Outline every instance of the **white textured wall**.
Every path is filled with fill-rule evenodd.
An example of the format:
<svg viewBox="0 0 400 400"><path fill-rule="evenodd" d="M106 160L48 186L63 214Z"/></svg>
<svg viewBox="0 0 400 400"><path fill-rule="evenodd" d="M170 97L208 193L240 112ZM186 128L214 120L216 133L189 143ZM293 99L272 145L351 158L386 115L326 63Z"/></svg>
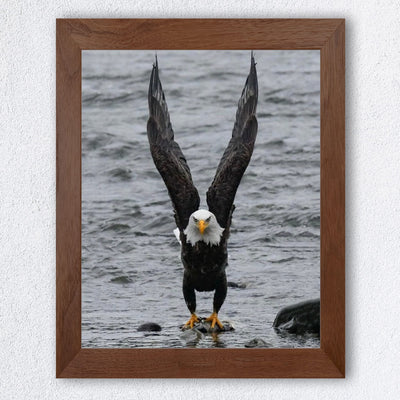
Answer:
<svg viewBox="0 0 400 400"><path fill-rule="evenodd" d="M212 1L99 0L95 1L70 0L66 1L2 0L0 4L0 333L0 399L205 399L209 398L252 399L278 398L283 399L399 399L400 353L399 320L400 265L400 147L400 7L397 1L319 1L283 1L279 0L259 1L226 0ZM345 17L347 46L347 289L347 380L55 380L55 21L56 17Z"/></svg>

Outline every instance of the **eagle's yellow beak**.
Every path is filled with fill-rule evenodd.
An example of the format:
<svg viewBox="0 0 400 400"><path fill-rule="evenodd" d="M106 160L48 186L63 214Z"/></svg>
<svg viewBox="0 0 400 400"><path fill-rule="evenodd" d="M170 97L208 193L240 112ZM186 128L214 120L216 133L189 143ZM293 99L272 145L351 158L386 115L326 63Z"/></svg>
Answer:
<svg viewBox="0 0 400 400"><path fill-rule="evenodd" d="M203 235L205 229L207 228L208 224L208 223L203 220L200 220L198 223L198 228L201 234Z"/></svg>

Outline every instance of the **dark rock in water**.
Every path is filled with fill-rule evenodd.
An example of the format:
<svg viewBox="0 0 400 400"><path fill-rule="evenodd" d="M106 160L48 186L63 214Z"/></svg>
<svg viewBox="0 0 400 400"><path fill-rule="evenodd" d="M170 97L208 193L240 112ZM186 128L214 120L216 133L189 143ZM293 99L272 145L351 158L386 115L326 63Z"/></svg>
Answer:
<svg viewBox="0 0 400 400"><path fill-rule="evenodd" d="M309 333L320 334L320 299L315 299L288 306L279 311L274 321L273 326L275 329L281 332L286 332L300 335L302 334Z"/></svg>
<svg viewBox="0 0 400 400"><path fill-rule="evenodd" d="M161 326L155 323L149 322L150 323L145 323L139 326L137 330L141 332L143 331L158 332L162 330Z"/></svg>
<svg viewBox="0 0 400 400"><path fill-rule="evenodd" d="M228 281L227 284L228 287L233 288L245 289L248 286L244 283L238 283L230 281Z"/></svg>
<svg viewBox="0 0 400 400"><path fill-rule="evenodd" d="M233 326L230 322L226 321L220 321L223 325L223 329L219 328L219 326L215 324L214 328L211 328L211 324L210 322L206 322L206 318L203 318L199 317L200 321L195 323L193 328L187 327L184 325L181 326L181 330L185 331L188 330L195 330L201 333L206 333L225 332L234 330Z"/></svg>
<svg viewBox="0 0 400 400"><path fill-rule="evenodd" d="M188 329L183 331L183 332L180 336L181 341L187 346L191 347L192 346L196 346L204 336L200 331L194 328L192 329Z"/></svg>
<svg viewBox="0 0 400 400"><path fill-rule="evenodd" d="M262 339L258 338L255 338L245 343L245 347L248 348L264 348L271 347L269 344Z"/></svg>

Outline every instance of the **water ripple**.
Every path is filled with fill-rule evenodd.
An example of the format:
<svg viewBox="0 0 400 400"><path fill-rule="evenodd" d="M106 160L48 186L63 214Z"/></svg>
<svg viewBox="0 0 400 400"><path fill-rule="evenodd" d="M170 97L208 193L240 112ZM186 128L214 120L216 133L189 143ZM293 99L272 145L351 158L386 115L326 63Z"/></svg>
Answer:
<svg viewBox="0 0 400 400"><path fill-rule="evenodd" d="M272 347L319 347L319 339L310 337L299 338L277 335L271 326L277 312L286 305L319 296L320 205L319 100L319 51L256 51L259 84L258 135L252 159L237 192L229 243L228 294L219 316L234 323L235 331L215 336L204 335L194 340L182 339L179 326L190 318L182 293L183 267L180 258L180 246L173 233L175 226L173 208L168 193L151 157L146 131L148 115L147 89L155 51L82 51L82 346L98 348L177 347L242 347L253 338L261 338ZM237 104L249 67L249 51L188 52L158 51L160 73L176 138L186 157L201 198L201 207L206 207L205 193L213 180L218 163L231 136ZM199 316L208 316L212 310L213 292L197 292L197 311ZM144 322L155 322L163 328L157 334L136 331Z"/></svg>

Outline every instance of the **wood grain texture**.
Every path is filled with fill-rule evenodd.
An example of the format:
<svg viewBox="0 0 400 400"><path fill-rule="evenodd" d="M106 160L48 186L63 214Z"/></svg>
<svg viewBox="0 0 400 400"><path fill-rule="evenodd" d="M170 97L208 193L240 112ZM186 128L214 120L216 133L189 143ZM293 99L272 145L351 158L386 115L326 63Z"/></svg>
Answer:
<svg viewBox="0 0 400 400"><path fill-rule="evenodd" d="M223 49L229 50L242 49L320 49L329 39L333 35L340 20L326 19L203 19L89 19L62 20L69 26L71 37L81 49L118 49L122 50L139 49Z"/></svg>
<svg viewBox="0 0 400 400"><path fill-rule="evenodd" d="M58 19L57 23L56 58L57 112L57 129L56 254L57 270L56 377L71 378L95 377L126 378L130 377L181 378L268 378L292 377L297 378L332 378L345 377L345 226L344 222L345 210L345 99L344 19L119 19ZM321 349L81 349L81 50L87 49L311 49L320 50L321 58Z"/></svg>
<svg viewBox="0 0 400 400"><path fill-rule="evenodd" d="M295 378L341 378L342 374L331 361L325 352L320 349L82 349L77 356L62 373L60 377L116 378L128 378L132 377L143 378L155 377L174 378L261 378L267 377L274 378L286 377Z"/></svg>
<svg viewBox="0 0 400 400"><path fill-rule="evenodd" d="M57 291L56 308L56 362L57 376L64 369L80 350L81 343L81 51L69 34L66 25L58 20L57 27L56 60L56 161L57 165L56 180L56 287Z"/></svg>
<svg viewBox="0 0 400 400"><path fill-rule="evenodd" d="M338 368L344 375L345 367L345 29L344 21L337 28L335 32L321 50L321 347L329 356Z"/></svg>

